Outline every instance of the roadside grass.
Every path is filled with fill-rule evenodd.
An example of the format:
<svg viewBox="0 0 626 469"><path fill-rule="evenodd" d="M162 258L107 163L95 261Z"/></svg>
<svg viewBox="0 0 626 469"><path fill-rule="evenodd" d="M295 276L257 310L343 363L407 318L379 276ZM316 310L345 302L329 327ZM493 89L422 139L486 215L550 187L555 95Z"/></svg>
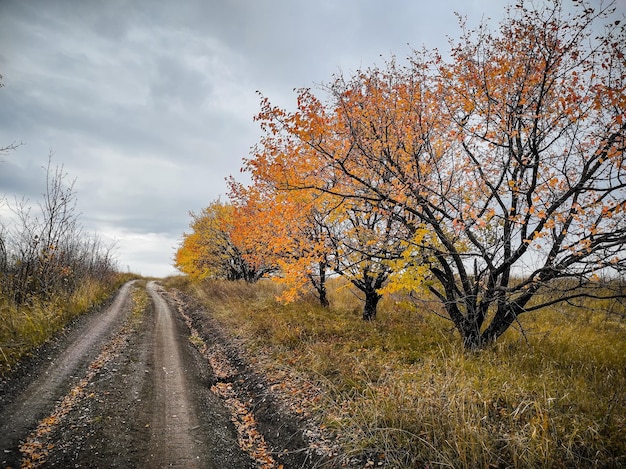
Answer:
<svg viewBox="0 0 626 469"><path fill-rule="evenodd" d="M6 375L21 358L44 343L61 330L70 321L80 315L100 305L121 285L135 276L128 274L118 274L113 281L106 281L94 279L85 279L71 295L57 295L46 301L36 298L22 305L17 306L0 295L0 377Z"/></svg>
<svg viewBox="0 0 626 469"><path fill-rule="evenodd" d="M342 460L347 464L373 465L383 461L384 467L452 467L456 468L497 467L625 467L626 459L626 321L598 312L586 313L562 306L520 318L520 323L491 348L478 352L465 352L450 323L431 313L428 303L415 305L399 297L383 298L376 321L361 321L361 304L340 280L331 285L331 309L321 309L312 298L285 305L274 301L279 289L274 283L262 281L254 285L222 281L189 282L183 277L168 279L167 285L183 289L200 299L215 318L240 340L269 376L295 376L320 390L321 399L307 401L303 392L301 404L338 443Z"/></svg>

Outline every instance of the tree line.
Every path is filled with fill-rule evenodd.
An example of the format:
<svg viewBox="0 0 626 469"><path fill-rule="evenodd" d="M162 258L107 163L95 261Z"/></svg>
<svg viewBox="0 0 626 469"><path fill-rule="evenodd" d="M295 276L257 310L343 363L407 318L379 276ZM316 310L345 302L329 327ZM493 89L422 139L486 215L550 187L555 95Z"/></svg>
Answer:
<svg viewBox="0 0 626 469"><path fill-rule="evenodd" d="M468 348L479 348L498 339L522 314L563 302L576 302L584 298L624 300L626 209L626 32L611 3L595 9L586 1L576 1L572 10L558 0L541 6L523 0L509 7L496 32L483 23L473 30L460 20L461 35L446 57L435 50L415 50L403 66L394 57L381 66L337 76L317 90L297 89L295 111L275 106L263 95L257 120L263 135L241 168L252 180L247 186L229 177L229 202L214 201L199 214L192 214L191 232L183 236L174 264L190 276L256 280L266 275L286 285L283 299L288 301L311 289L327 307L326 280L331 273L344 276L364 295L363 319L373 319L382 294L397 291L414 293L426 290L439 301Z"/></svg>

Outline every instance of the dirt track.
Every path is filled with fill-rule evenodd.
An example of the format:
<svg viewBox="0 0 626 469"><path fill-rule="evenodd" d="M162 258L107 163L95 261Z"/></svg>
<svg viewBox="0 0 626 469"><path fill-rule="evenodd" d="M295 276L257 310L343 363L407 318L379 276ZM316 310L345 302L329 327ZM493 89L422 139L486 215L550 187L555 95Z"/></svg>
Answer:
<svg viewBox="0 0 626 469"><path fill-rule="evenodd" d="M14 376L3 382L0 390L0 467L188 467L209 468L298 467L313 467L297 422L276 410L262 380L229 350L217 354L230 362L209 366L208 356L199 349L221 350L220 338L197 311L167 293L152 281L145 287L152 301L144 308L134 308L131 294L140 284L125 284L109 307L83 318L64 335L44 348ZM238 420L256 425L243 431L237 424ZM198 335L197 325L200 335L190 342L190 326ZM217 367L233 370L226 377ZM257 414L245 414L247 408L254 409Z"/></svg>
<svg viewBox="0 0 626 469"><path fill-rule="evenodd" d="M189 332L181 318L174 315L154 284L150 283L147 288L153 303L140 314L130 315L132 284L125 285L108 308L84 321L62 339L46 359L33 365L29 373L13 378L16 382L7 387L0 401L0 444L2 467L38 466L47 467L160 467L240 468L255 467L253 460L237 445L237 433L222 402L208 387L211 371L188 340Z"/></svg>
<svg viewBox="0 0 626 469"><path fill-rule="evenodd" d="M155 380L154 412L151 426L150 453L147 466L155 467L159 465L166 467L195 467L199 464L201 452L192 431L200 426L190 405L185 376L178 348L177 336L169 307L163 298L157 293L154 283L149 283L148 289L156 310L154 342Z"/></svg>

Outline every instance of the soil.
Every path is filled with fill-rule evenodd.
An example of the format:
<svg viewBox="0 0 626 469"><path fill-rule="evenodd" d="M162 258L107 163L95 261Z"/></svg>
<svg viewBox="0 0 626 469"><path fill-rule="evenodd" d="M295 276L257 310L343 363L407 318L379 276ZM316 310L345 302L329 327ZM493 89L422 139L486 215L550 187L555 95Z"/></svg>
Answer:
<svg viewBox="0 0 626 469"><path fill-rule="evenodd" d="M0 467L155 468L161 467L210 468L315 468L324 463L305 436L308 423L300 416L290 414L272 392L265 378L247 362L243 352L198 305L178 292L165 290L153 281L146 286L151 302L143 311L133 311L132 290L140 287L131 283L123 286L108 305L81 318L19 365L12 374L0 381Z"/></svg>

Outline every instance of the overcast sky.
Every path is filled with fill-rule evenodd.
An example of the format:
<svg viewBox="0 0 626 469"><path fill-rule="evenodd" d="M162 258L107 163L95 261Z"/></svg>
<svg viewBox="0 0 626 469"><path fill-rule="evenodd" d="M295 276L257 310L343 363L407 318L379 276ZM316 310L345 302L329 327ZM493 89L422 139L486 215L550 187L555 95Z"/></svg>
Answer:
<svg viewBox="0 0 626 469"><path fill-rule="evenodd" d="M165 276L176 272L172 265L173 254L190 221L189 211L197 211L226 193L225 177L238 174L242 160L259 138L259 129L252 119L259 109L258 89L274 103L293 108L294 88L314 86L331 80L333 74L350 72L380 63L393 54L401 60L423 45L447 51L447 36L458 37L459 31L455 11L467 16L470 25L477 25L482 17L499 20L503 14L505 0L198 0L186 1L126 0L0 0L0 73L5 87L0 90L0 148L16 141L24 144L0 160L0 195L9 199L25 196L36 202L46 188L44 166L52 150L54 164L63 165L71 180L75 178L81 225L107 242L115 242L119 268L150 276Z"/></svg>

